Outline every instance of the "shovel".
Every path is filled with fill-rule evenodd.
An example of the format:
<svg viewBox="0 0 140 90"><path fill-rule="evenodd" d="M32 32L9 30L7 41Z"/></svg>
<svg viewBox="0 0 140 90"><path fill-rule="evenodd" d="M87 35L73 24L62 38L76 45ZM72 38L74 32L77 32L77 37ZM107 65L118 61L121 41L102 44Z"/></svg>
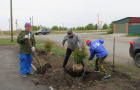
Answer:
<svg viewBox="0 0 140 90"><path fill-rule="evenodd" d="M35 57L36 58L40 69L41 69L41 65L40 64L39 59L36 54L34 50L33 53ZM28 42L31 48L34 47L30 44L32 43L30 41L28 37Z"/></svg>
<svg viewBox="0 0 140 90"><path fill-rule="evenodd" d="M85 74L85 72L87 68L87 66L89 62L88 60L86 63L86 68L84 70L83 77Z"/></svg>

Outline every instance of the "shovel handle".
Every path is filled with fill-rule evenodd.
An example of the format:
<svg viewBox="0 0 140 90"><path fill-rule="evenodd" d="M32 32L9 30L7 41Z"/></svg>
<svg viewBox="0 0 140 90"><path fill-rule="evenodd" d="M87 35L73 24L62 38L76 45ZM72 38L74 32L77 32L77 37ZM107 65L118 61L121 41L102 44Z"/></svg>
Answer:
<svg viewBox="0 0 140 90"><path fill-rule="evenodd" d="M86 63L86 67L84 71L84 75L87 68L87 66L89 62L88 60Z"/></svg>
<svg viewBox="0 0 140 90"><path fill-rule="evenodd" d="M33 53L35 57L37 60L39 67L41 67L39 60L39 59L36 54L34 50ZM31 48L34 47L30 44L32 43L30 41L28 37L28 42Z"/></svg>

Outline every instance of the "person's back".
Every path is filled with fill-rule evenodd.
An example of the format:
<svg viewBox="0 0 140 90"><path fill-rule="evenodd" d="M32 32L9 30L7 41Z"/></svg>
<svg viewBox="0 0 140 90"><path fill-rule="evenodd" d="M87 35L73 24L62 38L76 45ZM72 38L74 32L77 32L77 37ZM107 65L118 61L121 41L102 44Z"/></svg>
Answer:
<svg viewBox="0 0 140 90"><path fill-rule="evenodd" d="M91 40L90 51L93 51L94 49L94 54L96 54L96 57L99 58L109 55L108 54L106 50L102 44L105 42L101 39L99 39L93 42Z"/></svg>
<svg viewBox="0 0 140 90"><path fill-rule="evenodd" d="M99 39L93 42L91 40L87 40L86 43L86 45L90 47L90 54L89 61L93 59L96 53L96 57L97 57L95 61L95 69L92 71L97 72L101 72L99 71L103 72L101 74L104 76L102 78L104 79L110 77L111 76L106 70L103 66L103 63L108 54L106 50L102 44L104 43L104 40L103 39Z"/></svg>

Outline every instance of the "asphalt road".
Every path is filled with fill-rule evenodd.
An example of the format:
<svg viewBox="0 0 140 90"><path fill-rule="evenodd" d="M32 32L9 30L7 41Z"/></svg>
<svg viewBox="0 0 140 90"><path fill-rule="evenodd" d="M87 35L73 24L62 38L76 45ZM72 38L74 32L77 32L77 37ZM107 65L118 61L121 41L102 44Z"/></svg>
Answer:
<svg viewBox="0 0 140 90"><path fill-rule="evenodd" d="M35 86L34 83L35 82L30 81L33 79L34 75L28 75L27 78L21 78L20 73L20 64L19 55L17 50L9 47L1 46L0 47L0 90L51 90L46 86L39 85Z"/></svg>
<svg viewBox="0 0 140 90"><path fill-rule="evenodd" d="M134 38L130 37L121 37L120 33L118 36L117 34L111 35L97 35L101 33L100 32L96 32L98 33L78 33L78 35L79 35L84 39L86 40L89 39L93 41L97 40L98 39L104 39L105 43L103 44L106 49L107 50L109 54L107 58L105 59L108 61L112 61L113 59L113 42L114 38L116 39L115 50L115 62L121 64L128 65L136 67L134 62L132 58L129 55L129 49L130 45L129 42ZM42 39L45 40L49 39L56 43L57 45L62 46L61 44L63 39L66 34L55 34L53 35L40 35L34 36L38 39ZM65 44L65 50L66 48L67 44L66 46ZM88 47L87 48L88 50Z"/></svg>

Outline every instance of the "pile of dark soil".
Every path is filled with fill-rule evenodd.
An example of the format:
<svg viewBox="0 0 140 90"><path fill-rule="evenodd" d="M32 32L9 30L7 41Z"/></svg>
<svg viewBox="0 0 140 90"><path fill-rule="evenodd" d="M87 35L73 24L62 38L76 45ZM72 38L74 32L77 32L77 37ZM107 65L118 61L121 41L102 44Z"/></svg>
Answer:
<svg viewBox="0 0 140 90"><path fill-rule="evenodd" d="M37 83L35 84L39 84L51 86L57 89L79 89L83 88L81 89L88 87L90 87L90 85L94 85L95 81L97 81L101 80L101 75L98 73L94 73L87 71L83 77L83 72L82 72L78 74L73 72L72 69L67 70L63 71L59 68L50 68L49 66L49 68L44 75L37 75L34 80Z"/></svg>
<svg viewBox="0 0 140 90"><path fill-rule="evenodd" d="M38 67L36 73L39 74L44 75L48 69L52 68L52 66L48 63L43 66L39 68Z"/></svg>
<svg viewBox="0 0 140 90"><path fill-rule="evenodd" d="M120 71L115 71L115 72L111 74L111 78L103 80L102 79L100 73L95 73L90 71L92 70L87 70L84 76L83 75L83 71L80 73L74 73L72 70L72 68L66 68L66 70L64 71L60 70L62 69L57 67L53 67L48 63L44 65L41 70L42 70L42 72L38 72L33 80L35 83L35 85L44 85L51 86L57 90L89 90L93 90L93 88L96 88L96 90L103 89L107 89L111 90L108 88L112 87L112 89L115 88L119 88L127 90L140 90L140 80L133 79L131 76L125 73L119 72ZM109 87L107 86L112 85Z"/></svg>
<svg viewBox="0 0 140 90"><path fill-rule="evenodd" d="M101 77L100 73L95 73L91 71L94 69L89 69L89 67L88 67L84 77L83 75L83 71L80 73L74 73L72 70L72 65L74 64L71 59L70 57L69 61L69 65L68 63L65 71L63 71L61 70L62 64L64 63L62 63L65 57L65 55L60 55L60 56L48 54L49 55L43 55L43 53L39 55L41 63L46 63L46 62L48 63L44 65L46 66L42 66L41 70L37 70L37 74L36 74L34 79L33 80L35 83L35 85L44 85L51 86L55 88L55 90L94 90L103 90L101 89L108 90L120 90L118 89L125 90L140 90L140 80L133 78L131 77L133 76L128 75L127 71L124 72L121 67L117 66L115 66L115 70L117 71L112 73L112 66L110 63L106 62L104 62L104 67L111 73L111 77L108 79L106 79L102 80ZM34 57L33 64L37 67L38 65Z"/></svg>

